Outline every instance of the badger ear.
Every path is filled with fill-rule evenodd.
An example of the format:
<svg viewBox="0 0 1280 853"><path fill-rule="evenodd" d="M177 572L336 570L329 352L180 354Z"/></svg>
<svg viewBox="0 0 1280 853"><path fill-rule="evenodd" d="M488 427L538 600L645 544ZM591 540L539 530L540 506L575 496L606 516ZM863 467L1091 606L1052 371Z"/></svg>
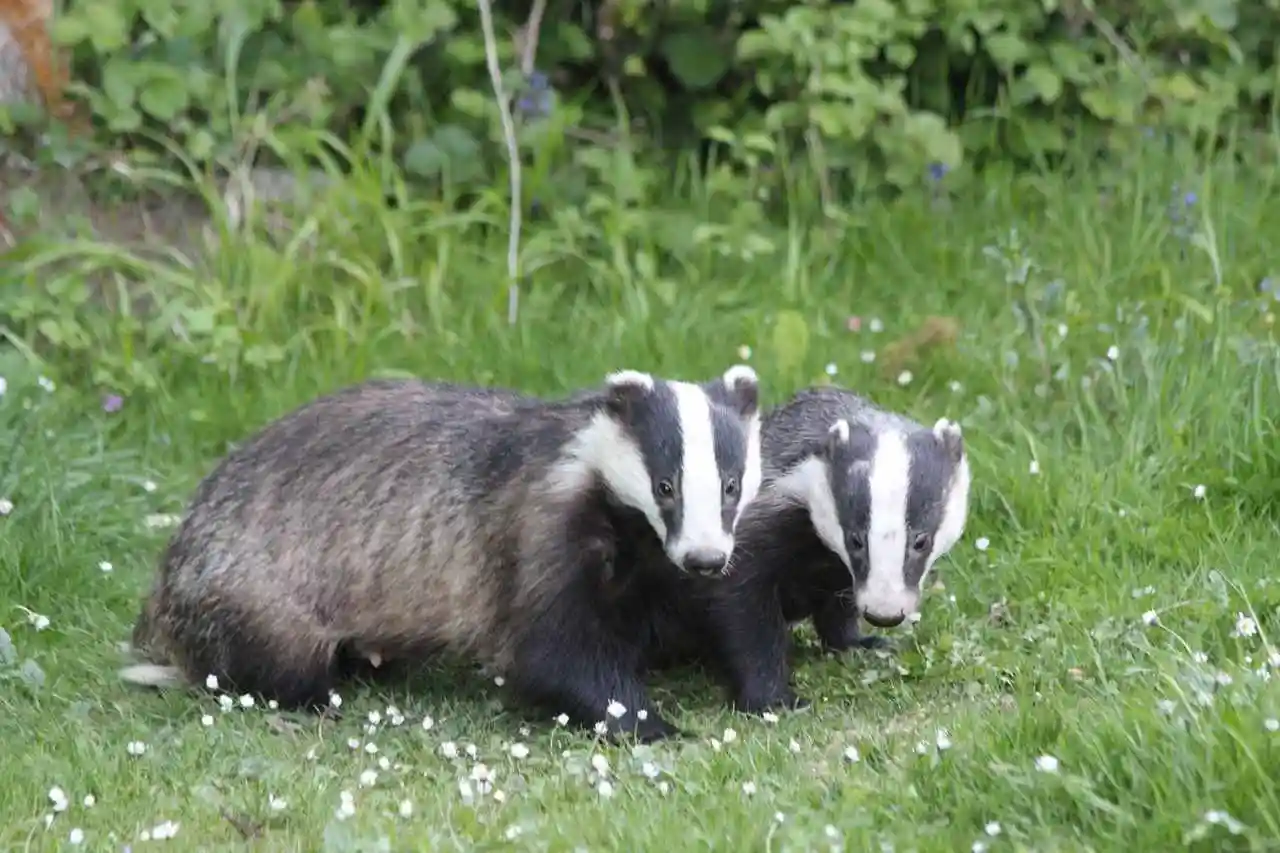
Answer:
<svg viewBox="0 0 1280 853"><path fill-rule="evenodd" d="M941 417L934 425L932 431L935 437L941 444L952 462L958 464L965 454L964 440L960 425L956 422Z"/></svg>
<svg viewBox="0 0 1280 853"><path fill-rule="evenodd" d="M728 394L729 405L743 417L750 418L758 412L759 402L759 379L754 369L747 365L739 364L728 369L723 376L723 385Z"/></svg>
<svg viewBox="0 0 1280 853"><path fill-rule="evenodd" d="M830 426L822 451L829 462L841 458L851 461L868 461L874 449L875 439L871 431L865 424L853 423L846 419L839 419Z"/></svg>
<svg viewBox="0 0 1280 853"><path fill-rule="evenodd" d="M607 375L605 379L608 408L617 415L625 417L634 404L652 392L655 386L655 380L651 374L632 370L622 370Z"/></svg>

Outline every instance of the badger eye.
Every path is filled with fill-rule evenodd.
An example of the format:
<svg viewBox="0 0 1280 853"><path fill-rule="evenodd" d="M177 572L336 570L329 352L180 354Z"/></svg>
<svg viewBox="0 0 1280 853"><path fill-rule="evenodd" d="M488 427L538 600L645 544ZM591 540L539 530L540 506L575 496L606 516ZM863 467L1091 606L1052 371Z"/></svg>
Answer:
<svg viewBox="0 0 1280 853"><path fill-rule="evenodd" d="M739 485L737 479L730 477L724 484L724 495L731 498L737 496L739 492Z"/></svg>
<svg viewBox="0 0 1280 853"><path fill-rule="evenodd" d="M931 543L931 537L927 534L923 533L916 536L912 546L914 551L918 553L924 553L928 551Z"/></svg>
<svg viewBox="0 0 1280 853"><path fill-rule="evenodd" d="M674 487L671 481L663 479L657 485L657 494L663 498L670 498L674 496Z"/></svg>

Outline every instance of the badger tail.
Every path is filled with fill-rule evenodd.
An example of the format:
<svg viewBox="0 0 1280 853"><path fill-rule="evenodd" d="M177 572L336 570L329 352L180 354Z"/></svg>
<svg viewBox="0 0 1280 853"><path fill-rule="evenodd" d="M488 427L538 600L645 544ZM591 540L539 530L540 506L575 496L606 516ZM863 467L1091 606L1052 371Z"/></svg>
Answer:
<svg viewBox="0 0 1280 853"><path fill-rule="evenodd" d="M151 663L142 663L125 667L119 671L119 676L127 682L148 687L163 688L169 688L181 686L185 681L181 671L178 667Z"/></svg>

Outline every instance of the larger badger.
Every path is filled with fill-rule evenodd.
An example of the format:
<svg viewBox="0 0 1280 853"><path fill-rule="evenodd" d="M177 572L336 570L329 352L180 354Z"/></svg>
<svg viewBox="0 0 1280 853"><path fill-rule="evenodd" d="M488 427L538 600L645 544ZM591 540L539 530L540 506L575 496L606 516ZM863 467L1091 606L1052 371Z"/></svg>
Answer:
<svg viewBox="0 0 1280 853"><path fill-rule="evenodd" d="M256 694L290 708L322 708L335 688L342 656L399 659L449 652L499 672L523 699L587 726L603 720L615 734L626 729L646 741L676 732L652 706L640 677L640 646L630 627L640 615L618 608L607 594L616 560L662 574L721 574L733 550L736 519L760 486L758 380L750 367L738 366L705 384L665 380L633 370L611 374L601 388L550 401L511 391L402 380L371 381L322 397L276 420L229 454L202 482L163 557L154 586L135 627L133 645L149 661L123 670L124 679L144 684L202 683L212 674L224 689ZM605 712L615 701L628 710L620 718ZM631 560L631 548L662 559Z"/></svg>
<svg viewBox="0 0 1280 853"><path fill-rule="evenodd" d="M755 711L806 704L791 689L787 658L790 625L811 618L824 647L837 650L880 644L880 638L859 633L859 618L881 627L897 625L919 608L922 586L935 562L952 548L962 535L967 518L970 472L960 425L941 418L931 428L881 409L856 394L836 387L807 388L765 415L762 427L763 485L738 524L736 548L728 576L711 582L685 580L689 600L657 622L650 664L659 666L696 657L720 670L741 710Z"/></svg>

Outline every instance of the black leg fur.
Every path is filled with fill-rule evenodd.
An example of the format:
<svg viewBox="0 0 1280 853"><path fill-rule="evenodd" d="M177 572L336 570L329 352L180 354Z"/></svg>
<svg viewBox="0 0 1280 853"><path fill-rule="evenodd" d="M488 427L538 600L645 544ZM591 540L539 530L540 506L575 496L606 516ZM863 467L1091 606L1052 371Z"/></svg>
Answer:
<svg viewBox="0 0 1280 853"><path fill-rule="evenodd" d="M862 634L860 628L860 617L854 605L833 595L817 608L813 618L815 629L824 648L830 651L841 652L855 648L860 648L869 650L891 648L893 644L883 636Z"/></svg>
<svg viewBox="0 0 1280 853"><path fill-rule="evenodd" d="M767 582L741 582L715 595L708 617L721 666L727 676L736 709L749 713L761 713L768 710L806 708L811 703L798 697L790 686L789 645L789 629L773 585Z"/></svg>
<svg viewBox="0 0 1280 853"><path fill-rule="evenodd" d="M565 713L577 725L588 728L603 720L612 739L627 733L644 743L678 735L680 731L659 714L638 675L642 648L613 631L585 598L571 589L566 590L524 626L508 681L526 700L544 707L553 714ZM627 709L619 719L609 715L606 709L615 700Z"/></svg>
<svg viewBox="0 0 1280 853"><path fill-rule="evenodd" d="M284 634L258 631L251 621L224 607L198 614L180 614L196 618L182 623L189 627L185 667L201 684L208 673L217 676L220 690L230 693L250 694L264 701L275 700L282 709L332 713L337 710L330 708L330 695L335 686L337 665L333 649L323 642L310 640L306 626L282 617L281 624L289 626Z"/></svg>

